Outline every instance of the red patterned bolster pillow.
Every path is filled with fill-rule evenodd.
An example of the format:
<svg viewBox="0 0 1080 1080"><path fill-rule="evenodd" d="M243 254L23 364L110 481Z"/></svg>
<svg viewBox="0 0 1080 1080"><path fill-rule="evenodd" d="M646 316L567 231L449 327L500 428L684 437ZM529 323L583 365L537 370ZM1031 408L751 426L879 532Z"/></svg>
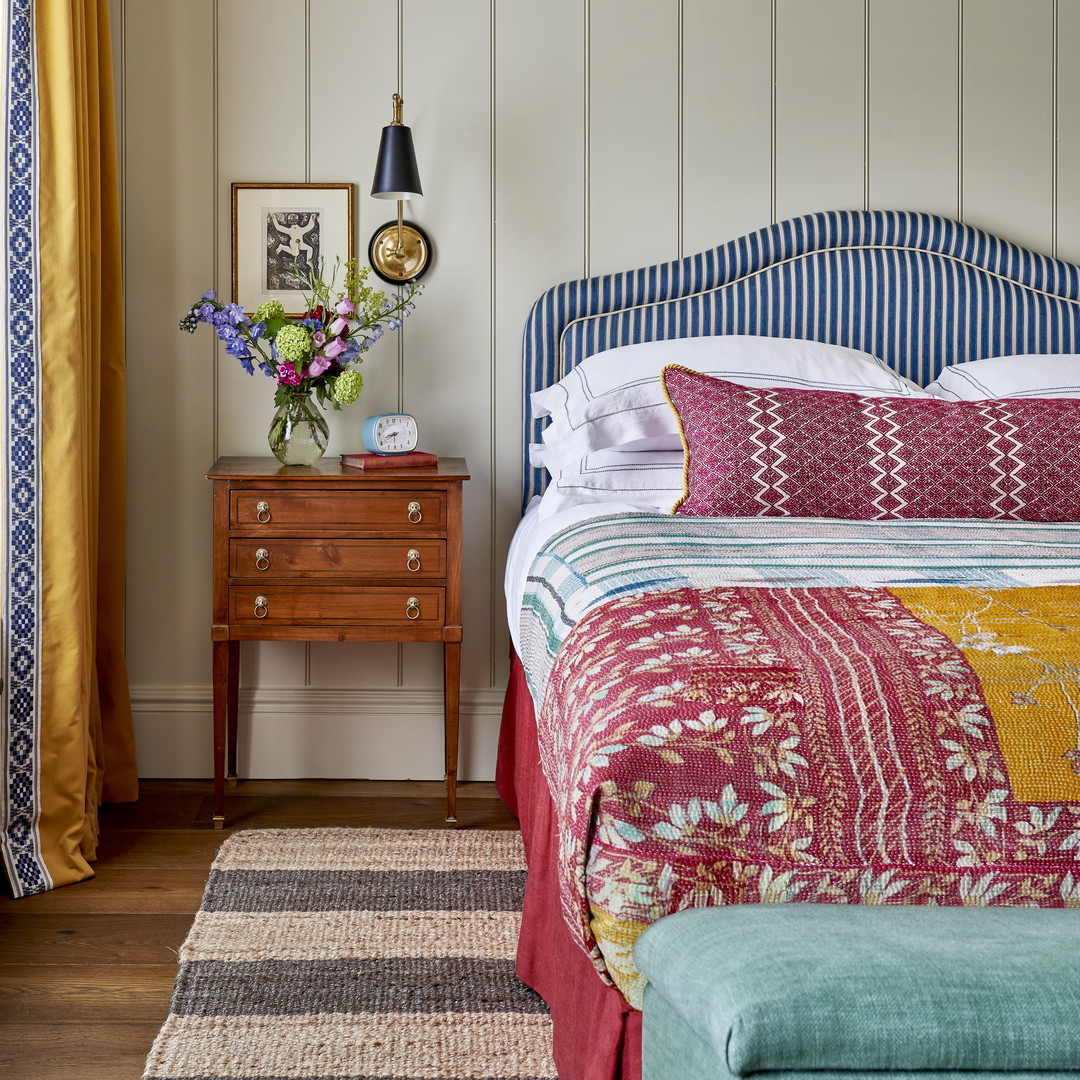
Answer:
<svg viewBox="0 0 1080 1080"><path fill-rule="evenodd" d="M686 492L672 512L695 516L801 516L870 520L884 518L961 518L1080 522L1080 399L995 399L965 403L923 398L868 397L831 391L744 387L671 364L661 372L665 391L679 419L685 448Z"/></svg>

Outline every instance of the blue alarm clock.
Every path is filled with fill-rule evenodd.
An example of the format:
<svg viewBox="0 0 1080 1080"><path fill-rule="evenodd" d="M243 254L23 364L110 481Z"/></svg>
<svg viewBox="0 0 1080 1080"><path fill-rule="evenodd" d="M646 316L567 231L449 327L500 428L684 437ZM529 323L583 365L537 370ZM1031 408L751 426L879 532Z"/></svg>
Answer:
<svg viewBox="0 0 1080 1080"><path fill-rule="evenodd" d="M418 438L418 426L414 416L407 414L380 414L367 417L363 424L362 439L365 449L373 453L385 456L408 453L416 449Z"/></svg>

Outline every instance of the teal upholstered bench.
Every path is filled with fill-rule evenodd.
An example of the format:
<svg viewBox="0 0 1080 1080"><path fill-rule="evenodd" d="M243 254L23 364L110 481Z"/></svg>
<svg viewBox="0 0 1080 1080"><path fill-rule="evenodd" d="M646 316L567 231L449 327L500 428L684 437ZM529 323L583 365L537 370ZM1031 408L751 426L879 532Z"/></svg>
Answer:
<svg viewBox="0 0 1080 1080"><path fill-rule="evenodd" d="M729 1080L754 1074L779 1080L906 1080L935 1072L935 1080L974 1080L989 1072L1009 1073L1008 1080L1080 1074L1080 909L1060 909L834 905L795 903L693 909L663 918L640 935L635 950L635 963L646 978L642 1036L643 1080Z"/></svg>

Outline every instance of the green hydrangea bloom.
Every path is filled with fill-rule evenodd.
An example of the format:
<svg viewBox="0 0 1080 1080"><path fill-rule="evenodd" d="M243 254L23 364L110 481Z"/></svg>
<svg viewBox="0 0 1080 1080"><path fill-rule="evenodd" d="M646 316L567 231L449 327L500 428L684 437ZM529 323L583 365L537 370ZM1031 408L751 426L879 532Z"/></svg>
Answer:
<svg viewBox="0 0 1080 1080"><path fill-rule="evenodd" d="M253 323L264 323L274 318L280 318L286 316L281 301L275 299L267 301L259 306L254 313Z"/></svg>
<svg viewBox="0 0 1080 1080"><path fill-rule="evenodd" d="M311 350L312 342L310 332L305 328L294 324L280 328L275 339L278 354L287 362L302 364L307 360Z"/></svg>
<svg viewBox="0 0 1080 1080"><path fill-rule="evenodd" d="M358 371L350 369L341 373L334 382L333 397L339 404L348 405L356 401L363 387L363 378Z"/></svg>

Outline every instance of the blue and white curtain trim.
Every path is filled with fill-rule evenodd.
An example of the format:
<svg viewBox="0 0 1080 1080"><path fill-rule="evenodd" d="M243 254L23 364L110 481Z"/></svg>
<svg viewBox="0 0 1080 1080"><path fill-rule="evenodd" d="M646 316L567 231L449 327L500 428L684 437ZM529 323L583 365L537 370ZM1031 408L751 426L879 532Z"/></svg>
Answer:
<svg viewBox="0 0 1080 1080"><path fill-rule="evenodd" d="M751 334L819 340L870 352L913 381L925 386L948 364L997 355L1080 351L1080 267L1020 248L986 232L935 215L897 211L830 211L780 222L708 251L670 263L561 284L541 295L526 322L523 346L526 444L539 442L546 420L529 414L528 394L555 381L586 357L618 346L652 340L720 334ZM525 455L524 502L545 488L546 472L529 466Z"/></svg>
<svg viewBox="0 0 1080 1080"><path fill-rule="evenodd" d="M3 664L2 707L3 790L0 794L0 846L7 874L17 896L50 889L51 881L38 847L36 821L38 803L40 570L40 414L37 241L38 237L35 44L33 0L6 0L3 18L4 73L3 106L6 143L2 163L5 216L3 253L6 265L1 284L5 370L1 425L4 457L2 627Z"/></svg>

